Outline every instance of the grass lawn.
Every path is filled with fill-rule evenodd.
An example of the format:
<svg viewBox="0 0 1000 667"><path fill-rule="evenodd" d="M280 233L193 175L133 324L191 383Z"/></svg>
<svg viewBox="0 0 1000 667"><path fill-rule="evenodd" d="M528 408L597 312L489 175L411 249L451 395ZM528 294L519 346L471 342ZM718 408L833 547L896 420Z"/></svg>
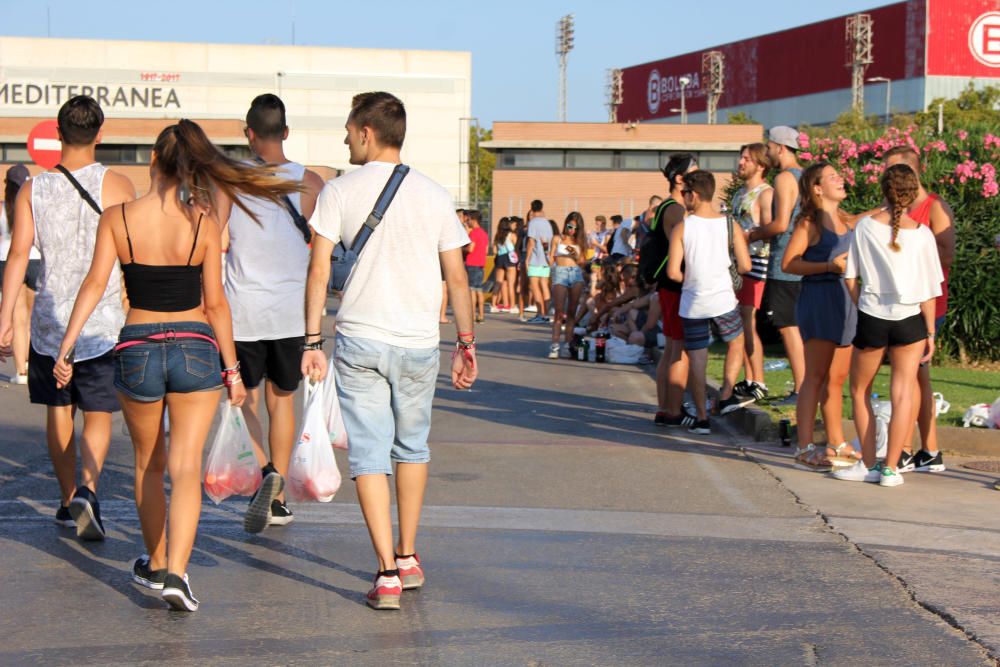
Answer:
<svg viewBox="0 0 1000 667"><path fill-rule="evenodd" d="M993 403L1000 395L1000 370L987 370L964 367L955 362L945 362L932 368L931 374L934 391L942 394L951 405L950 411L939 417L939 425L961 426L962 418L969 406L979 403ZM768 389L772 397L782 397L792 389L791 370L765 372ZM725 346L716 341L710 349L707 375L721 385ZM872 391L888 401L889 392L890 366L884 365L879 369ZM787 417L794 421L795 406L770 406L766 404L759 406L776 416ZM782 359L783 346L765 346L765 360ZM848 383L844 384L844 416L848 419L852 415Z"/></svg>

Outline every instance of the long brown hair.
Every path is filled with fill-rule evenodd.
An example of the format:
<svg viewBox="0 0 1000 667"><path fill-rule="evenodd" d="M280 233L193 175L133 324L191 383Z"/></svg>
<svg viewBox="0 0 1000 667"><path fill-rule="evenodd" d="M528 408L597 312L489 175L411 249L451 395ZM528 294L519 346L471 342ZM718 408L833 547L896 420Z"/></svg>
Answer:
<svg viewBox="0 0 1000 667"><path fill-rule="evenodd" d="M897 239L902 215L906 212L918 195L920 186L918 176L908 164L897 164L886 169L881 181L881 189L891 208L891 233L890 248L898 252L901 248Z"/></svg>
<svg viewBox="0 0 1000 667"><path fill-rule="evenodd" d="M799 190L799 211L794 222L798 224L802 220L816 221L821 205L820 196L815 193L815 188L821 181L823 169L833 166L827 162L817 162L804 170L798 182Z"/></svg>
<svg viewBox="0 0 1000 667"><path fill-rule="evenodd" d="M275 174L273 166L265 165L257 166L245 164L227 156L210 141L200 126L190 120L182 119L177 124L166 127L158 136L153 148L156 157L155 166L159 173L166 178L177 182L180 189L189 193L188 203L217 208L216 193L220 190L231 199L234 204L256 220L255 216L239 198L240 194L267 199L281 206L282 196L297 192L303 192L305 188L302 182L285 179Z"/></svg>
<svg viewBox="0 0 1000 667"><path fill-rule="evenodd" d="M566 234L566 226L571 222L575 224L575 232L573 238L573 242L582 250L586 250L587 246L587 241L583 217L579 212L573 211L566 216L561 236L565 238Z"/></svg>

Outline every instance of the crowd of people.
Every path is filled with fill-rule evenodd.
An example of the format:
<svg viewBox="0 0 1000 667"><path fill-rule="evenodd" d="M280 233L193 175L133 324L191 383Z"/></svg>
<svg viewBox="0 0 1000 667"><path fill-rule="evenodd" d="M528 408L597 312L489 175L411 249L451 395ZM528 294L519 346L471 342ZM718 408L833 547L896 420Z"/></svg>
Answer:
<svg viewBox="0 0 1000 667"><path fill-rule="evenodd" d="M805 169L798 163L798 131L788 126L770 128L766 141L741 147L737 172L740 187L720 206L714 175L700 168L693 154L674 154L662 170L667 182L666 197L652 196L647 210L631 220L597 214L589 231L580 212L569 212L561 228L545 214L543 202L534 200L525 218L501 217L492 243L497 258L491 312L520 314L521 321L552 324L548 357L576 357L581 334L599 332L645 348L641 362L652 363L660 333L664 341L656 372L658 404L654 424L711 434L706 389L707 350L714 334L725 346L722 383L715 409L722 416L757 401L796 406L797 433L796 466L813 471L830 471L836 479L899 485L902 472L945 470L937 442L929 363L947 305L947 274L954 251L953 215L947 204L920 184L920 153L905 145L893 148L884 154L883 205L871 211L844 211L845 182L834 166L820 161ZM758 312L778 331L794 381L787 396L772 395L765 380L763 344L758 330ZM876 461L872 381L884 359L890 364L892 417L888 427L888 452ZM844 386L848 381L859 447L848 443L842 426ZM826 443L817 442L814 426L818 408L825 425ZM909 445L918 427L923 448L914 454ZM481 270L469 281L476 290Z"/></svg>
<svg viewBox="0 0 1000 667"><path fill-rule="evenodd" d="M475 334L468 276L488 245L485 232L461 227L449 192L419 172L399 164L407 119L402 101L387 92L356 95L348 115L345 139L355 171L328 182L283 154L288 132L284 103L272 93L255 97L247 113L245 133L255 160L238 162L217 149L197 124L186 119L165 128L153 143L148 192L138 198L130 180L95 160L105 114L89 96L74 96L59 109L60 164L30 179L23 165L6 173L3 284L0 305L0 359L15 357L14 383L27 384L31 403L46 405L46 438L61 497L54 519L86 541L106 538L98 496L101 471L110 446L112 414L122 409L135 455L135 499L145 551L130 563L131 580L160 594L172 609L191 612L199 608L187 572L201 511L203 450L224 388L228 402L242 409L261 469L261 482L244 513L243 528L250 534L295 520L283 494L295 437L294 394L303 380L320 383L329 371L321 326L328 290L335 248L355 251L338 310L335 359L340 408L350 440L349 463L379 566L366 602L375 609L399 609L402 590L423 587L425 577L415 543L426 482L431 408L439 363L441 280L455 311L457 338L450 369L454 388L469 389L477 375ZM388 477L395 474L399 540L393 541ZM75 411L83 413L83 432L74 434ZM268 415L268 433L263 434L261 398ZM169 503L163 479L170 476Z"/></svg>

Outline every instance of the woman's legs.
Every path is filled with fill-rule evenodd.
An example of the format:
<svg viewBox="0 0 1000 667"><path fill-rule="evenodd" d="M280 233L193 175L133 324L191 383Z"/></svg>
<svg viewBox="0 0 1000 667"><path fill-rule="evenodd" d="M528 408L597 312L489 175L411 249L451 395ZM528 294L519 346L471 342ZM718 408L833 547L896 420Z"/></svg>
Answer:
<svg viewBox="0 0 1000 667"><path fill-rule="evenodd" d="M15 306L13 318L13 349L16 374L25 374L28 363L30 332L30 316L34 301L34 292L22 284Z"/></svg>
<svg viewBox="0 0 1000 667"><path fill-rule="evenodd" d="M835 447L845 442L842 420L843 416L843 387L850 370L851 352L852 346L844 346L835 348L827 376L826 390L821 406L824 424L826 430L828 443ZM807 349L807 375L809 359Z"/></svg>
<svg viewBox="0 0 1000 667"><path fill-rule="evenodd" d="M572 342L574 338L574 330L576 326L578 311L579 313L579 304L584 286L584 282L577 282L569 290L568 303L566 311L567 315L565 325L565 339L568 344Z"/></svg>
<svg viewBox="0 0 1000 667"><path fill-rule="evenodd" d="M912 435L912 421L915 384L913 380L916 376L920 359L925 349L925 342L922 340L912 344L889 347L889 357L892 371L890 383L891 389L892 416L889 423L886 465L895 469L904 446L905 437Z"/></svg>
<svg viewBox="0 0 1000 667"><path fill-rule="evenodd" d="M876 461L875 426L875 417L870 403L871 387L885 352L885 347L860 349L854 348L851 362L850 381L855 427L862 445L863 462L870 468L874 466Z"/></svg>
<svg viewBox="0 0 1000 667"><path fill-rule="evenodd" d="M805 342L805 373L796 404L796 415L799 449L813 443L814 429L817 406L820 400L820 395L827 382L827 377L836 347L833 342L813 338Z"/></svg>
<svg viewBox="0 0 1000 667"><path fill-rule="evenodd" d="M167 459L162 417L164 406L163 400L152 402L138 402L119 392L119 398L132 440L135 457L135 499L145 546L150 559L150 568L154 570L167 568L166 533L166 496L164 486L164 475Z"/></svg>
<svg viewBox="0 0 1000 667"><path fill-rule="evenodd" d="M201 510L202 491L201 476L202 453L221 394L219 390L167 394L166 400L171 416L171 436L167 462L172 486L169 513L167 552L167 568L170 573L181 575L185 573L193 546Z"/></svg>
<svg viewBox="0 0 1000 667"><path fill-rule="evenodd" d="M552 344L558 344L560 337L562 322L562 318L565 313L566 302L569 290L565 285L555 285L553 288L552 301L554 309L554 316L552 322L551 340Z"/></svg>
<svg viewBox="0 0 1000 667"><path fill-rule="evenodd" d="M515 287L517 279L517 267L509 267L505 269L504 292L503 299L505 305L510 308L515 307Z"/></svg>

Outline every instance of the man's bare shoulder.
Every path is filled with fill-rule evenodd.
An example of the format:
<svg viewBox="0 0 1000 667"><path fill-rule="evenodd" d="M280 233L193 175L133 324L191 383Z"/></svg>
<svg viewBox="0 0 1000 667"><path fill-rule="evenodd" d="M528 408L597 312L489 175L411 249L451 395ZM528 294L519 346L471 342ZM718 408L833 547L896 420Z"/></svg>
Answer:
<svg viewBox="0 0 1000 667"><path fill-rule="evenodd" d="M303 175L303 182L309 192L316 194L320 192L326 183L320 175L312 170L306 169Z"/></svg>
<svg viewBox="0 0 1000 667"><path fill-rule="evenodd" d="M134 185L130 179L125 175L109 168L104 177L104 182L105 194L116 196L122 201L126 201L134 199L136 195L136 190Z"/></svg>

